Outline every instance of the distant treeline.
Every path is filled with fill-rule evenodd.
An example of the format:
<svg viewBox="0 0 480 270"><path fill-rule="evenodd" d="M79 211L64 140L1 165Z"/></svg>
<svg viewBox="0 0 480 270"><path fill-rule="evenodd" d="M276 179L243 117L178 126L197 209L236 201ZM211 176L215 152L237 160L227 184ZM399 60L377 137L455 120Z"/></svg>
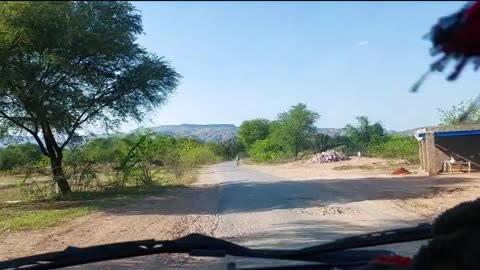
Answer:
<svg viewBox="0 0 480 270"><path fill-rule="evenodd" d="M199 165L233 159L240 150L241 145L234 139L218 142L201 142L195 139L177 138L166 135L149 133L143 134L138 133L122 137L118 136L91 139L82 144L64 151L64 165L71 166L82 164L106 165L116 168L132 166L134 167L141 163L146 169L151 166L164 167L177 176L181 176L186 169L195 167ZM50 166L49 159L42 154L37 144L24 143L22 144L13 144L0 149L0 170L13 172L36 171L41 171Z"/></svg>
<svg viewBox="0 0 480 270"><path fill-rule="evenodd" d="M71 166L82 164L107 165L121 170L130 166L143 168L144 177L148 182L150 166L161 166L179 177L187 170L201 165L233 159L236 155L249 156L253 161L262 162L280 162L300 158L307 154L318 153L331 148L349 155L354 155L360 150L364 156L405 159L411 162L418 162L418 144L414 136L390 135L386 134L383 126L380 122L371 123L367 117L357 117L357 125L347 125L345 135L328 136L317 131L314 124L321 115L309 109L305 104L297 104L287 111L279 114L276 120L256 119L245 121L240 126L237 137L228 140L216 142L203 142L194 139L178 138L167 135L148 133L138 133L125 136L113 136L105 138L95 138L64 151L64 165ZM0 149L0 171L20 172L26 170L35 171L41 171L50 166L49 159L44 156L36 144L25 143L12 145Z"/></svg>
<svg viewBox="0 0 480 270"><path fill-rule="evenodd" d="M238 137L252 160L259 162L280 162L292 159L296 160L305 154L322 152L328 149L334 149L349 155L355 154L359 151L365 156L405 159L411 162L418 162L418 143L413 136L391 135L386 134L383 126L380 122L371 123L367 117L363 116L357 117L357 125L346 125L346 135L329 136L318 132L314 125L320 115L316 112L309 110L305 104L297 104L287 111L279 114L276 120L272 121L265 119L256 119L244 121L239 128Z"/></svg>

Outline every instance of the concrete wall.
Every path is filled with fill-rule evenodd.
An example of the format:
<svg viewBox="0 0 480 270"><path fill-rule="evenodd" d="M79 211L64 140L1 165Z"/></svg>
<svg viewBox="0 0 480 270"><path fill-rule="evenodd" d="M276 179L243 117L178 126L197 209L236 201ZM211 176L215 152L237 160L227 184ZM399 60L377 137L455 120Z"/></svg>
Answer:
<svg viewBox="0 0 480 270"><path fill-rule="evenodd" d="M426 165L427 163L426 170L430 176L434 176L432 175L437 175L440 167L437 156L437 150L435 144L435 139L433 133L429 133L425 134L425 145Z"/></svg>

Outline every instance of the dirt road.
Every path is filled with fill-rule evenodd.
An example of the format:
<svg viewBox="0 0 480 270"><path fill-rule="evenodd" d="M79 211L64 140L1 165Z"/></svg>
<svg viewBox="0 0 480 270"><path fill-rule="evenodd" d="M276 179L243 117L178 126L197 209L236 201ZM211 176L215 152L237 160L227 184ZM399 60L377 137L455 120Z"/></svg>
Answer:
<svg viewBox="0 0 480 270"><path fill-rule="evenodd" d="M422 197L432 183L418 178L396 178L326 179L290 180L260 171L254 166L236 166L233 161L207 167L201 173L198 182L190 187L171 190L163 197L150 197L135 204L80 218L72 222L50 230L0 235L0 252L2 259L62 249L67 245L82 246L113 242L142 239L170 239L196 232L223 238L252 247L294 248L328 241L342 236L411 225L430 219L405 201ZM159 255L85 265L76 269L94 269L101 265L106 269L159 269L163 267L188 269L224 267L225 259L190 258L184 255L175 256ZM405 255L411 255L421 242L386 247ZM245 266L253 264L258 260L234 259ZM449 180L458 182L464 180Z"/></svg>

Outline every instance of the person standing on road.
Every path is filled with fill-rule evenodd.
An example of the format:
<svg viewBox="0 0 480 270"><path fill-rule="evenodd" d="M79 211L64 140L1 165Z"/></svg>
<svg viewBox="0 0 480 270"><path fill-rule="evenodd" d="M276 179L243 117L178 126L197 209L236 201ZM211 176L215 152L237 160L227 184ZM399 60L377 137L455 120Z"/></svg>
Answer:
<svg viewBox="0 0 480 270"><path fill-rule="evenodd" d="M237 167L239 164L240 159L237 153L236 157L236 161Z"/></svg>

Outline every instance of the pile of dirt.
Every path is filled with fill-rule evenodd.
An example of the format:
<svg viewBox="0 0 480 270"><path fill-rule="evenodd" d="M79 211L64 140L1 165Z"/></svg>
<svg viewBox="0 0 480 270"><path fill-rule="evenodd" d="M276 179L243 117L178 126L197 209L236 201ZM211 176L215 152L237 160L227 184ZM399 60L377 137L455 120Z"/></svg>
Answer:
<svg viewBox="0 0 480 270"><path fill-rule="evenodd" d="M401 167L397 169L395 169L392 173L392 175L405 175L413 173L411 172L406 169L402 167Z"/></svg>
<svg viewBox="0 0 480 270"><path fill-rule="evenodd" d="M348 157L343 154L338 152L334 150L328 150L323 152L322 152L313 156L307 163L308 164L321 163L335 162L339 161L348 160Z"/></svg>

